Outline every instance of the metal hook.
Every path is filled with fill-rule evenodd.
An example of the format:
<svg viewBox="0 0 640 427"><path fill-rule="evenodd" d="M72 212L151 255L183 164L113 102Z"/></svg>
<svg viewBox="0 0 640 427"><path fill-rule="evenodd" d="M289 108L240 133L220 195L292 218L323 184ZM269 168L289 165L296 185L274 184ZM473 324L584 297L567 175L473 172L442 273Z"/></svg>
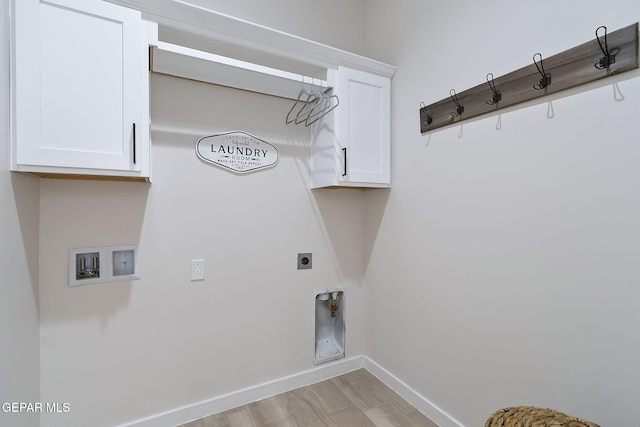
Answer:
<svg viewBox="0 0 640 427"><path fill-rule="evenodd" d="M595 32L597 41L604 56L600 58L598 62L594 64L594 67L600 70L608 69L610 65L615 63L615 59L616 53L610 52L608 47L607 40L607 26L599 26ZM604 29L604 47L598 34L598 32L601 28Z"/></svg>
<svg viewBox="0 0 640 427"><path fill-rule="evenodd" d="M450 89L450 96L452 100L453 100L457 107L455 112L451 113L453 117L460 116L464 111L464 107L460 104L458 100L457 95L454 89Z"/></svg>
<svg viewBox="0 0 640 427"><path fill-rule="evenodd" d="M501 92L497 91L494 80L494 77L492 73L488 73L486 77L487 82L493 93L493 95L492 100L486 100L487 105L494 105L498 103L502 98ZM490 80L489 76L491 76Z"/></svg>
<svg viewBox="0 0 640 427"><path fill-rule="evenodd" d="M539 52L533 55L534 63L540 74L542 78L538 84L533 84L533 88L537 90L541 90L551 84L551 75L546 73L543 65L542 56ZM540 65L538 65L538 61L536 60L536 56L540 56Z"/></svg>
<svg viewBox="0 0 640 427"><path fill-rule="evenodd" d="M420 102L420 111L421 125L425 127L429 125L433 122L433 118L429 115L424 102Z"/></svg>

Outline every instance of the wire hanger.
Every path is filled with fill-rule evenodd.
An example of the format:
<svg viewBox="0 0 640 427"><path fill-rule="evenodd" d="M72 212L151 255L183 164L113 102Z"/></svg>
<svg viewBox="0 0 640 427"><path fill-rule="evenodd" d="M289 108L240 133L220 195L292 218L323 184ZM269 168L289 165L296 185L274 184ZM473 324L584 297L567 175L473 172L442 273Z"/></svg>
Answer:
<svg viewBox="0 0 640 427"><path fill-rule="evenodd" d="M322 96L320 92L312 89L308 94L307 98L304 105L299 111L294 121L296 125L303 123L307 120L308 116L312 113L317 104L320 100ZM314 80L312 77L312 88L314 85Z"/></svg>
<svg viewBox="0 0 640 427"><path fill-rule="evenodd" d="M546 73L543 65L542 56L540 53L536 53L533 57L534 63L539 72L542 77L539 83L533 85L533 88L537 90L541 90L551 84L551 75ZM540 56L540 65L538 65L538 61L536 60L536 56Z"/></svg>
<svg viewBox="0 0 640 427"><path fill-rule="evenodd" d="M308 91L304 87L304 77L303 77L300 91L293 105L287 115L285 121L286 125L295 122L302 111L305 107L312 99L313 93ZM299 104L302 105L298 111L295 116L291 117L291 115ZM302 99L306 96L306 100Z"/></svg>
<svg viewBox="0 0 640 427"><path fill-rule="evenodd" d="M321 97L316 104L311 110L307 116L304 122L307 127L311 125L319 120L335 109L339 104L339 100L338 96L334 94L330 95L327 95L327 91L331 89L327 89L327 90L320 93ZM335 100L335 103L332 101Z"/></svg>
<svg viewBox="0 0 640 427"><path fill-rule="evenodd" d="M498 103L502 98L502 94L498 91L497 91L494 80L494 77L492 73L488 73L486 77L487 82L493 93L493 96L491 100L486 100L485 102L489 105L494 105Z"/></svg>
<svg viewBox="0 0 640 427"><path fill-rule="evenodd" d="M322 94L318 90L312 89L308 94L304 104L296 116L294 122L298 125L305 122L309 116L315 109L322 98ZM315 82L313 78L311 78L311 86L313 87Z"/></svg>
<svg viewBox="0 0 640 427"><path fill-rule="evenodd" d="M314 89L315 83L315 79L311 77L311 89L307 90L304 86L304 76L301 89L293 105L289 111L285 120L285 124L295 123L296 125L304 123L306 126L310 126L335 109L339 104L339 100L338 96L334 94L330 95L328 94L333 88L324 88Z"/></svg>

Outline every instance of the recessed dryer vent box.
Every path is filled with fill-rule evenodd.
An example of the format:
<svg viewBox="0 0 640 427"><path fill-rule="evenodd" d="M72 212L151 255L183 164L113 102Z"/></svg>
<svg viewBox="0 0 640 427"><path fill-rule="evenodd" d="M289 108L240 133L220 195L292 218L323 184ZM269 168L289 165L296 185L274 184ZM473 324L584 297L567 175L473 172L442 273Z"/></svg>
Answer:
<svg viewBox="0 0 640 427"><path fill-rule="evenodd" d="M137 246L114 246L110 247L78 248L69 250L69 286L75 286L87 284L127 280L135 280L139 279L138 259L138 250Z"/></svg>

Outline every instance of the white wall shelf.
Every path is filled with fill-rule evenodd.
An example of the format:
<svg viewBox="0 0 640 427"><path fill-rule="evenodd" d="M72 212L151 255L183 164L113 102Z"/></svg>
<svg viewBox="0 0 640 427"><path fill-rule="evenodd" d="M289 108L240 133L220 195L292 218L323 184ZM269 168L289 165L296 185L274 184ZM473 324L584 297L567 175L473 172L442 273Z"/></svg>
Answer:
<svg viewBox="0 0 640 427"><path fill-rule="evenodd" d="M231 87L239 89L292 99L296 96L302 84L312 84L317 87L327 88L327 82L321 79L258 64L162 41L157 38L151 42L152 47L150 62L150 70L154 72ZM157 36L157 25L154 25L155 34L151 31L151 37Z"/></svg>
<svg viewBox="0 0 640 427"><path fill-rule="evenodd" d="M326 71L341 66L382 76L392 78L396 70L394 66L359 55L230 16L183 1L169 0L106 0L145 12L149 21L158 24L150 27L150 43L154 45L152 62L154 71L177 75L183 74L189 78L265 93L275 91L269 87L281 85L285 89L276 89L278 96L296 97L304 75L309 79L326 80ZM219 55L221 50L233 52L233 56L224 54ZM229 76L229 68L235 72L237 76ZM179 56L185 62L181 64L177 60ZM215 77L216 73L221 71L220 77Z"/></svg>

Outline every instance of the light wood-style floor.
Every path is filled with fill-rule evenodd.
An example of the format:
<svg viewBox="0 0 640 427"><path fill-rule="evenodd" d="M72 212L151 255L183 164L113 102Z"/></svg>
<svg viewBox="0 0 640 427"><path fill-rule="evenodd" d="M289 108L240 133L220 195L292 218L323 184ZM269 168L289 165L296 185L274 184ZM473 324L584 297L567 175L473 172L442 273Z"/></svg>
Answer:
<svg viewBox="0 0 640 427"><path fill-rule="evenodd" d="M360 369L343 375L246 405L185 424L179 427L402 427L439 427L409 404L365 369Z"/></svg>

